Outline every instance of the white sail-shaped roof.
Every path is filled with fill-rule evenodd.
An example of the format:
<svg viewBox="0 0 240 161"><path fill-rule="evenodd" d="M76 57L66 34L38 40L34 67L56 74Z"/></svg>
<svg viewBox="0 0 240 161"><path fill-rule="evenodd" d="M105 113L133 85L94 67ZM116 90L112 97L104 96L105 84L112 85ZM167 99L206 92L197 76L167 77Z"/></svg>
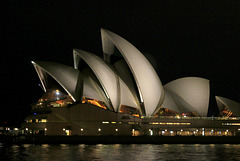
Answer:
<svg viewBox="0 0 240 161"><path fill-rule="evenodd" d="M120 95L120 105L123 105L132 107L137 108L141 112L140 108L138 104L134 98L133 94L132 93L129 89L127 85L119 78ZM119 107L118 112L120 109Z"/></svg>
<svg viewBox="0 0 240 161"><path fill-rule="evenodd" d="M161 107L164 108L166 108L172 110L176 112L181 113L179 109L177 104L175 102L168 90L165 90L165 97L163 103Z"/></svg>
<svg viewBox="0 0 240 161"><path fill-rule="evenodd" d="M139 108L131 92L127 86L105 62L101 59L95 55L92 54L82 50L74 49L74 63L75 68L77 68L79 61L79 57L83 59L93 71L101 85L105 93L109 100L109 101L113 108L115 112L118 112L121 105L124 105L140 109Z"/></svg>
<svg viewBox="0 0 240 161"><path fill-rule="evenodd" d="M56 63L50 62L41 62L37 61L37 62L32 61L32 63L34 66L37 72L46 93L47 89L47 84L45 79L46 79L45 75L46 73L56 80L75 102L81 100L82 89L83 83L82 77L80 71L71 67L64 65Z"/></svg>
<svg viewBox="0 0 240 161"><path fill-rule="evenodd" d="M158 107L162 104L164 97L164 92L163 87L159 78L153 67L140 51L136 48L130 43L121 37L114 33L104 29L101 29L102 40L103 52L106 54L113 54L114 45L116 46L124 58L128 65L132 73L135 80L136 84L137 85L140 98L140 102L144 105L143 114L148 115L152 115L153 113L156 109Z"/></svg>
<svg viewBox="0 0 240 161"><path fill-rule="evenodd" d="M205 117L207 116L209 103L210 91L209 80L201 78L195 77L187 77L185 78L181 78L173 81L165 85L164 88L168 90L170 93L171 97L174 101L174 102L177 106L180 112L197 112L200 116ZM175 105L171 107L176 109Z"/></svg>
<svg viewBox="0 0 240 161"><path fill-rule="evenodd" d="M137 90L134 84L134 80L132 76L131 77L131 72L128 67L125 61L123 60L119 60L121 61L118 61L113 65L118 75L124 82L129 88L131 91L136 101L137 102L139 103L140 101L138 97L137 93L136 89Z"/></svg>
<svg viewBox="0 0 240 161"><path fill-rule="evenodd" d="M82 72L83 76L83 97L85 97L98 100L104 102L109 110L112 110L111 106L110 106L107 98L104 92L101 87L101 86L98 82L97 78L95 78L95 76L89 68L85 68Z"/></svg>
<svg viewBox="0 0 240 161"><path fill-rule="evenodd" d="M239 116L240 116L240 103L237 102L229 99L227 98L222 97L218 96L215 96L220 113L223 109L225 107L229 108L233 113L234 115Z"/></svg>
<svg viewBox="0 0 240 161"><path fill-rule="evenodd" d="M179 95L174 92L172 92L168 90L165 87L165 97L162 105L161 108L166 108L174 111L180 114L184 113L193 112L197 112L197 110L193 107ZM156 110L155 114L157 112Z"/></svg>

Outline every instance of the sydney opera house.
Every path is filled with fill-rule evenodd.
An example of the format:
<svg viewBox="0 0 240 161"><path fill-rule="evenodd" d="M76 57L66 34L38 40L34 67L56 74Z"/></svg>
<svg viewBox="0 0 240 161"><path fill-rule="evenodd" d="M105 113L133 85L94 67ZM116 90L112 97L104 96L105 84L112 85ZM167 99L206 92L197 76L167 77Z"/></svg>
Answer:
<svg viewBox="0 0 240 161"><path fill-rule="evenodd" d="M77 49L73 49L73 67L51 62L33 61L32 62L40 80L44 93L40 99L32 106L31 115L27 116L22 126L25 132L31 134L54 135L85 135L89 136L98 135L128 135L137 136L142 135L165 136L190 136L194 135L199 136L235 136L240 134L240 104L232 100L218 96L215 97L219 111L219 117L208 117L209 102L210 94L210 85L209 80L197 77L186 77L174 80L164 85L163 86L159 77L150 63L140 51L130 43L118 35L105 29L101 29L101 33L103 53L103 58L97 56L91 53Z"/></svg>

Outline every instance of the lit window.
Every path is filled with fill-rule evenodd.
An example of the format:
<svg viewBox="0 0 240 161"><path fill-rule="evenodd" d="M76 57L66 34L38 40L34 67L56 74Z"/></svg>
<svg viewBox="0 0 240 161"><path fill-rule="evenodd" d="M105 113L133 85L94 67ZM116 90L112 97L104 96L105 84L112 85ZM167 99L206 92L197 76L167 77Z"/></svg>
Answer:
<svg viewBox="0 0 240 161"><path fill-rule="evenodd" d="M237 126L239 126L240 124L240 123L222 123L222 125Z"/></svg>
<svg viewBox="0 0 240 161"><path fill-rule="evenodd" d="M47 122L47 120L46 119L42 119L41 122Z"/></svg>
<svg viewBox="0 0 240 161"><path fill-rule="evenodd" d="M156 125L154 124L167 125L189 125L192 123L186 123L172 122L149 122L149 124L152 124Z"/></svg>

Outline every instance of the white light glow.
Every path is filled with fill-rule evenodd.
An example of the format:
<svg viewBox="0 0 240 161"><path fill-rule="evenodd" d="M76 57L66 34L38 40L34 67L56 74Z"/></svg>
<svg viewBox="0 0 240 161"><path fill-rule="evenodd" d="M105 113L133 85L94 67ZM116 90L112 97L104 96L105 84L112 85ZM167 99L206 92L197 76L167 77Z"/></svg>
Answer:
<svg viewBox="0 0 240 161"><path fill-rule="evenodd" d="M151 137L153 135L153 131L151 129L150 133Z"/></svg>
<svg viewBox="0 0 240 161"><path fill-rule="evenodd" d="M59 95L60 94L59 90L56 90L56 94Z"/></svg>

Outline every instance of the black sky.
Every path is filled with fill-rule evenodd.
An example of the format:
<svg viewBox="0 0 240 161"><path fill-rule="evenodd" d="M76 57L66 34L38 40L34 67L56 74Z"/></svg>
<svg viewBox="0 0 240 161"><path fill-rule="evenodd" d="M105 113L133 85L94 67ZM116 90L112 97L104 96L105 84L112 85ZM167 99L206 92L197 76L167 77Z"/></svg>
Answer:
<svg viewBox="0 0 240 161"><path fill-rule="evenodd" d="M55 0L41 1L10 1L6 0L0 2L1 22L0 26L1 50L1 88L0 125L5 121L11 124L15 122L19 124L30 111L30 104L36 102L43 93L42 89L38 85L40 82L36 73L31 63L31 60L45 61L52 61L68 65L73 66L72 49L77 48L85 50L96 54L102 56L100 28L104 28L114 32L123 37L143 52L153 65L157 72L163 84L167 83L178 78L190 76L196 76L205 78L210 80L212 98L217 95L229 98L234 100L240 102L239 56L240 52L240 1L203 1L191 0L187 1L179 0L135 1L131 0L105 1L98 0L94 1L89 0L85 1L65 1L63 2ZM211 100L210 106L215 106L213 98Z"/></svg>

